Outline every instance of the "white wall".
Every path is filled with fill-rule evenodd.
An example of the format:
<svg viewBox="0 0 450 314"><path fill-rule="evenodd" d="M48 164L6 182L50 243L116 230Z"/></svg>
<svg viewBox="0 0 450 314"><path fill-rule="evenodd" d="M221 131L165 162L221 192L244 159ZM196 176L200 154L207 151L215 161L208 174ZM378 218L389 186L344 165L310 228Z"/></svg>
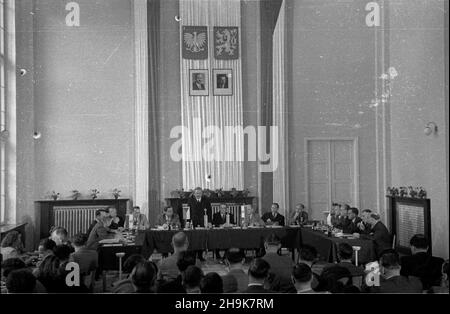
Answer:
<svg viewBox="0 0 450 314"><path fill-rule="evenodd" d="M391 162L393 186L423 186L428 192L431 203L432 237L433 253L448 258L449 254L448 240L449 236L448 168L448 120L446 117L448 102L448 60L448 27L444 29L445 21L448 17L448 9L441 0L396 0L390 2L389 12L390 26L390 64L398 69L399 75L393 86L391 104ZM429 121L435 122L439 128L438 135L427 136L422 132ZM447 52L445 52L445 39L447 43Z"/></svg>
<svg viewBox="0 0 450 314"><path fill-rule="evenodd" d="M65 2L57 0L36 0L35 4L34 25L34 81L34 95L35 129L42 133L42 138L36 142L36 198L43 198L47 191L54 190L67 197L74 188L86 195L92 188L98 188L104 197L111 197L110 191L114 188L119 188L124 196L130 195L133 154L132 146L133 134L134 82L134 67L133 26L131 1L116 0L78 1L81 9L81 27L69 27L65 25Z"/></svg>
<svg viewBox="0 0 450 314"><path fill-rule="evenodd" d="M290 201L291 205L306 201L304 154L304 137L359 137L359 178L360 204L351 204L363 208L369 208L381 211L385 208L377 208L376 184L375 111L368 106L374 97L375 85L375 39L373 30L365 26L365 3L360 1L310 0L290 0L287 4L288 36L288 52L292 66L288 79L290 93L289 98L289 127Z"/></svg>

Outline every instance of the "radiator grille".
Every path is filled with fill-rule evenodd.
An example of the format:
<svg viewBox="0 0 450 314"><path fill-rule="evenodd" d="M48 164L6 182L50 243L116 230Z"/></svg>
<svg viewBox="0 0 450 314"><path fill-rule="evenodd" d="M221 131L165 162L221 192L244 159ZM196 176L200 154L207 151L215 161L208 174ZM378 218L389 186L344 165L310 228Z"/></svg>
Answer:
<svg viewBox="0 0 450 314"><path fill-rule="evenodd" d="M72 237L76 234L81 232L86 233L90 225L95 219L95 214L96 210L103 209L107 210L108 206L66 206L62 207L54 207L54 218L55 226L64 227L67 231L69 237Z"/></svg>

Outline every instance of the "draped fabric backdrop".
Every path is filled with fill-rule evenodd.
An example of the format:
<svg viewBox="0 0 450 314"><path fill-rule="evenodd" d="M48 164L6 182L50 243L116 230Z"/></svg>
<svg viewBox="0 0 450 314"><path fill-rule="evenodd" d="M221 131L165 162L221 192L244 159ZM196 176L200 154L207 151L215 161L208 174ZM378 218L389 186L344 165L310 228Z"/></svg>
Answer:
<svg viewBox="0 0 450 314"><path fill-rule="evenodd" d="M182 147L182 163L183 189L192 189L198 186L211 189L223 188L228 189L234 188L243 190L243 167L244 149L243 134L238 132L236 136L225 135L225 126L243 127L243 114L241 72L241 51L237 60L215 60L214 55L214 41L213 26L230 26L239 27L239 40L241 40L241 25L240 0L181 0L180 5L180 35L183 26L208 26L208 42L209 50L208 59L202 60L188 60L182 58L182 53L180 49L181 63L181 102L183 134ZM213 69L233 69L233 96L213 96ZM207 69L209 73L209 96L189 96L189 74L190 69ZM211 131L206 139L201 134L208 126ZM212 152L213 158L204 159L204 151Z"/></svg>
<svg viewBox="0 0 450 314"><path fill-rule="evenodd" d="M283 1L279 14L273 37L273 125L278 128L278 138L275 138L273 144L278 146L279 158L278 167L274 169L273 176L273 201L279 203L280 207L280 212L284 215L289 214L289 206L288 201L289 199L288 190L289 192L287 171L288 167L288 157L286 141L288 137L287 126L287 111L286 96L285 73L285 1Z"/></svg>

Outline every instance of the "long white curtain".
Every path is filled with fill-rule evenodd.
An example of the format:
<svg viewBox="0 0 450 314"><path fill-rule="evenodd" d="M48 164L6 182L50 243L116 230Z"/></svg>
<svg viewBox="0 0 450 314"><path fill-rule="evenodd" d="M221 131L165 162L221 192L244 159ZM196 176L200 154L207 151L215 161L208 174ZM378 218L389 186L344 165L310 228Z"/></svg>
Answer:
<svg viewBox="0 0 450 314"><path fill-rule="evenodd" d="M278 168L274 169L273 178L273 201L280 204L280 212L284 214L288 214L289 206L288 182L289 178L287 174L288 165L287 158L288 156L286 143L288 134L287 129L287 113L285 75L285 2L283 1L278 18L273 37L273 125L278 127L278 137L273 144L278 146L279 156Z"/></svg>
<svg viewBox="0 0 450 314"><path fill-rule="evenodd" d="M243 127L243 114L241 74L241 52L238 60L214 60L213 26L233 26L241 28L240 0L180 0L180 34L183 26L208 26L209 55L207 60L191 60L183 59L181 51L181 103L183 132L182 149L182 163L183 189L192 189L198 186L203 188L216 189L220 188L229 189L234 188L243 190L243 152L244 148L243 135L239 132L234 136L226 136L224 127ZM213 69L233 69L233 96L213 96ZM209 96L189 96L189 73L190 69L207 69L209 73ZM204 155L204 149L212 152L213 158L205 160ZM201 133L208 129L212 130L210 137L204 138ZM239 33L239 40L242 38Z"/></svg>

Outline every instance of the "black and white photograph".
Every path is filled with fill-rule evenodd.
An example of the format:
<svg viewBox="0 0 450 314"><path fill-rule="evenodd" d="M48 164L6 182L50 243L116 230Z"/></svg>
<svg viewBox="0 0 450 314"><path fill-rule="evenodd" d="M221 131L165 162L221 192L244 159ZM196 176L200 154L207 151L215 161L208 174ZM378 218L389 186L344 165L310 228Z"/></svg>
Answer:
<svg viewBox="0 0 450 314"><path fill-rule="evenodd" d="M39 300L45 295L97 295L114 297L108 304L155 311L156 303L165 312L257 311L263 313L288 313L305 303L338 311L349 294L347 308L365 309L352 303L363 295L428 295L449 293L449 0L19 0L0 0L0 271L1 313L9 313L8 302L17 310L26 305L54 308L53 304ZM384 312L383 304L418 304L414 302L377 302L373 307ZM312 299L312 294L327 300L337 293L339 302ZM21 295L39 295L30 303ZM128 295L138 298L130 302L120 297ZM65 302L86 307L87 302Z"/></svg>
<svg viewBox="0 0 450 314"><path fill-rule="evenodd" d="M190 70L190 96L208 96L209 94L209 75L208 70L199 70L195 69L197 70Z"/></svg>
<svg viewBox="0 0 450 314"><path fill-rule="evenodd" d="M230 69L214 69L213 71L214 83L214 96L232 96L233 94L233 77L232 70Z"/></svg>

